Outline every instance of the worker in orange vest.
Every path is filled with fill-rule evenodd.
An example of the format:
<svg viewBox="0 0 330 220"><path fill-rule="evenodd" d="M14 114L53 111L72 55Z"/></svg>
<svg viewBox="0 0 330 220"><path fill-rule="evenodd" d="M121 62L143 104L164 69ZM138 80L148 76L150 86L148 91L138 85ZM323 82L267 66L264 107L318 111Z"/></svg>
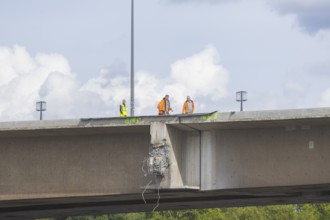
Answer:
<svg viewBox="0 0 330 220"><path fill-rule="evenodd" d="M194 113L194 101L190 99L190 96L187 96L187 100L185 101L183 105L182 114L190 114Z"/></svg>
<svg viewBox="0 0 330 220"><path fill-rule="evenodd" d="M161 115L169 115L169 111L173 111L170 105L169 96L170 95L166 95L158 104L157 109L158 107L158 114Z"/></svg>

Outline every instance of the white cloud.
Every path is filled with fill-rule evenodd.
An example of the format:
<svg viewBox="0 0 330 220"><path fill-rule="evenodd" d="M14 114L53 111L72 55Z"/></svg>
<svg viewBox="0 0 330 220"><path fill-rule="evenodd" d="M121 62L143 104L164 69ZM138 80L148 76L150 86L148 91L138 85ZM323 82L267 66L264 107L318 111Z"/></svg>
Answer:
<svg viewBox="0 0 330 220"><path fill-rule="evenodd" d="M72 113L72 109L75 105L78 100L74 100L75 94L77 90L78 86L74 78L70 76L67 76L59 72L53 72L48 74L48 76L41 86L39 90L39 94L42 99L47 101L48 105L48 110L47 115L53 117L57 118L66 117L73 117ZM52 110L56 107L56 111Z"/></svg>
<svg viewBox="0 0 330 220"><path fill-rule="evenodd" d="M135 115L150 115L158 113L156 107L158 102L165 94L169 94L175 113L180 113L182 104L188 94L201 101L197 105L204 106L203 101L217 101L227 95L226 87L229 80L229 74L219 63L219 56L215 47L209 45L204 50L189 57L174 62L171 66L171 71L167 78L157 78L149 72L142 70L135 73ZM129 76L125 77L121 75L102 74L94 79L89 80L86 84L82 86L81 90L86 91L90 91L98 94L110 109L116 109L110 113L117 116L118 103L125 97L127 101L129 96ZM110 72L103 69L102 72L105 73Z"/></svg>
<svg viewBox="0 0 330 220"><path fill-rule="evenodd" d="M66 75L70 75L71 74L69 66L64 57L56 54L39 54L32 58L25 48L16 45L12 48L4 47L0 47L0 118L10 120L30 119L34 118L32 112L35 108L35 101L39 99L38 91L50 72L57 71L61 72Z"/></svg>
<svg viewBox="0 0 330 220"><path fill-rule="evenodd" d="M175 112L176 114L181 112L182 105L187 95L189 95L194 99L199 101L195 103L199 112L204 111L203 106L212 106L214 103L227 96L227 85L229 81L229 74L225 68L220 64L219 55L215 47L209 44L204 50L200 52L183 59L178 60L171 65L171 72L168 79L163 79L158 82L157 90L155 92L158 96L158 100L166 94L170 95Z"/></svg>
<svg viewBox="0 0 330 220"><path fill-rule="evenodd" d="M22 46L16 46L12 48L0 47L0 76L2 80L0 86L0 120L30 120L39 118L34 106L36 101L43 100L47 102L47 110L44 117L46 119L76 118L83 117L109 117L118 116L118 106L122 99L126 98L129 104L130 87L128 74L122 74L125 70L123 65L114 65L108 69L104 68L100 70L100 75L87 81L85 84L81 85L72 72L66 58L58 54L39 54L33 57ZM170 94L175 113L179 113L187 94L201 101L196 105L203 107L207 100L217 101L226 96L226 88L229 78L229 74L219 63L219 56L216 49L210 45L202 51L191 56L177 61L172 64L170 73L167 78L157 78L147 71L137 71L135 85L135 115L148 115L157 113L156 107L159 100L166 94ZM114 71L110 68L116 67Z"/></svg>
<svg viewBox="0 0 330 220"><path fill-rule="evenodd" d="M135 83L135 110L137 114L154 114L156 113L155 109L157 105L158 100L162 94L160 90L163 85L162 86L162 81L158 80L155 76L151 74L146 71L140 71L137 73L137 77Z"/></svg>
<svg viewBox="0 0 330 220"><path fill-rule="evenodd" d="M27 73L32 69L34 68L34 63L30 58L28 54L25 50L25 49L14 45L13 49L4 47L0 47L0 67L1 71L0 78L0 86L8 84L9 82L19 75L23 75Z"/></svg>
<svg viewBox="0 0 330 220"><path fill-rule="evenodd" d="M37 118L37 114L35 110L35 105L36 101L43 100L47 101L47 110L45 113L45 118L63 118L74 117L93 114L92 108L80 108L82 100L86 97L91 99L91 102L95 103L98 97L78 91L79 85L75 78L65 57L58 54L46 54L40 53L33 57L28 53L24 47L15 45L11 48L7 47L0 47L0 120L32 120Z"/></svg>
<svg viewBox="0 0 330 220"><path fill-rule="evenodd" d="M214 101L224 98L227 94L226 90L226 86L229 80L229 75L225 69L219 64L219 56L215 47L211 45L209 45L201 52L184 59L177 61L171 66L171 78L177 83L180 90L175 93L177 94L181 92L183 96L189 94L193 96L199 96L210 97Z"/></svg>

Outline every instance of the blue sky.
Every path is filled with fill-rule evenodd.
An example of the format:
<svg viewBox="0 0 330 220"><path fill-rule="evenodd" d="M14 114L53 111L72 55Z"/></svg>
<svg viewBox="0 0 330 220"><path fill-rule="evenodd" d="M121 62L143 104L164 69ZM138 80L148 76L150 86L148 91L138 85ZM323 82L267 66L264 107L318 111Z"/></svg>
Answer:
<svg viewBox="0 0 330 220"><path fill-rule="evenodd" d="M248 91L248 101L245 105L245 110L258 110L319 107L330 105L330 16L330 2L326 0L232 0L135 0L135 25L136 115L155 115L157 102L166 94L170 94L175 113L180 113L185 96L190 95L196 101L196 112L225 111L239 111L239 104L235 102L235 92L241 90ZM45 118L52 119L90 117L109 117L118 116L118 106L122 98L129 99L130 43L130 0L107 0L89 1L85 0L53 1L31 0L32 1L3 0L0 9L0 110L0 120L34 120L39 118L35 110L35 102L41 99L47 101L48 107Z"/></svg>

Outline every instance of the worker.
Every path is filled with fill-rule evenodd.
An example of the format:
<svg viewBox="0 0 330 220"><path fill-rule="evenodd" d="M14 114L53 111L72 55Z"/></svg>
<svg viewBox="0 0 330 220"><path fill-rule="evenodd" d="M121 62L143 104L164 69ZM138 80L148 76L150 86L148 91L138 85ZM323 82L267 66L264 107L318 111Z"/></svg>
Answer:
<svg viewBox="0 0 330 220"><path fill-rule="evenodd" d="M194 113L194 102L195 101L191 100L190 96L187 96L187 100L185 101L183 105L182 114L190 114Z"/></svg>
<svg viewBox="0 0 330 220"><path fill-rule="evenodd" d="M161 115L169 115L169 111L173 111L170 105L169 96L170 95L165 95L165 96L159 103L157 107L158 109L158 114Z"/></svg>
<svg viewBox="0 0 330 220"><path fill-rule="evenodd" d="M126 102L125 98L124 100L123 98L122 103L120 106L120 117L127 117Z"/></svg>

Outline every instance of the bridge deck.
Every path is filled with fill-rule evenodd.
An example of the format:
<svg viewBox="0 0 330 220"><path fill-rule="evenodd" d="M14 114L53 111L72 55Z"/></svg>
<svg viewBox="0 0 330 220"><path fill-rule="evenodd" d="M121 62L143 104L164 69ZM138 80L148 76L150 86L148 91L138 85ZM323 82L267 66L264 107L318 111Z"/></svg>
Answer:
<svg viewBox="0 0 330 220"><path fill-rule="evenodd" d="M105 213L151 211L155 205L158 193L154 190L147 191L146 196L149 205L145 205L141 195L143 186L148 182L141 169L143 158L148 155L150 144L150 135L153 123L158 122L166 125L166 136L171 146L175 162L170 166L171 174L168 183L161 187L161 197L159 210L239 206L294 203L325 202L330 201L330 107L329 108L307 109L243 112L217 112L188 115L156 116L142 116L123 118L99 118L45 121L0 122L0 218L16 219L50 217ZM181 185L170 185L178 180Z"/></svg>

